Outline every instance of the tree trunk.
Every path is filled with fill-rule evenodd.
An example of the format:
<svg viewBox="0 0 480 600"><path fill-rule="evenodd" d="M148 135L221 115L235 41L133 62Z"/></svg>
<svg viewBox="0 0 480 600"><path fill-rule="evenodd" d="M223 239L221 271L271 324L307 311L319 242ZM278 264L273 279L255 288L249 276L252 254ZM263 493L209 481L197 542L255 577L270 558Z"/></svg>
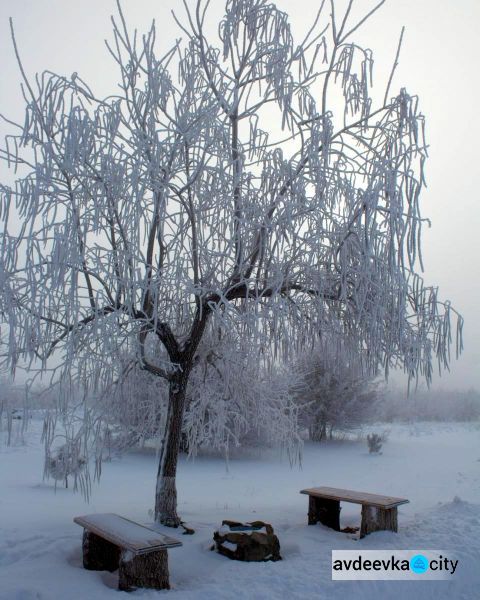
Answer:
<svg viewBox="0 0 480 600"><path fill-rule="evenodd" d="M310 426L309 433L310 439L313 441L319 442L326 438L326 422L321 416L317 415L314 418L314 423Z"/></svg>
<svg viewBox="0 0 480 600"><path fill-rule="evenodd" d="M177 503L176 474L182 427L189 370L184 370L179 376L174 378L170 384L168 410L158 469L156 489L155 510L155 520L167 526L176 527L180 525L181 520L177 513Z"/></svg>
<svg viewBox="0 0 480 600"><path fill-rule="evenodd" d="M181 520L177 513L176 473L181 440L182 427L184 414L188 381L193 365L194 357L208 321L210 313L208 306L204 306L199 304L192 328L189 340L184 343L184 348L179 361L170 355L171 359L178 364L178 369L170 380L168 409L157 475L155 506L155 520L167 526L177 527L181 524Z"/></svg>

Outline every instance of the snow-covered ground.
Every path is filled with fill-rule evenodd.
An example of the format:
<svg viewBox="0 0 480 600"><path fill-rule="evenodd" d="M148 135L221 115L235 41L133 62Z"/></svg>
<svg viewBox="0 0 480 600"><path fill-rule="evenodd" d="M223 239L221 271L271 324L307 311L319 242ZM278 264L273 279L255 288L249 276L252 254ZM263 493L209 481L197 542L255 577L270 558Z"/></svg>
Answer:
<svg viewBox="0 0 480 600"><path fill-rule="evenodd" d="M161 527L167 534L181 537L184 547L169 550L171 591L138 590L128 597L187 599L368 599L437 599L472 600L479 598L480 580L480 425L471 424L389 425L390 434L381 456L369 456L364 440L305 445L301 470L275 454L233 459L227 473L224 460L204 457L191 461L181 460L178 478L179 508L184 519L197 531L194 536L181 536L180 532ZM0 600L91 600L123 597L124 592L116 591L116 574L87 571L82 568L81 529L71 521L74 516L95 512L115 512L143 523L151 521L156 463L154 454L136 452L104 465L101 485L95 485L90 504L86 504L80 494L59 487L54 494L53 483L42 481L43 454L40 442L39 422L34 422L24 444L7 447L0 435ZM399 533L377 532L359 541L354 535L335 532L320 525L307 526L307 497L298 493L300 489L319 485L334 486L408 497L411 502L399 508ZM385 581L335 582L331 580L331 549L440 549L460 560L457 571L450 581L410 582ZM280 539L283 560L276 563L238 563L209 551L213 530L225 519L271 521ZM342 526L359 524L359 507L343 503Z"/></svg>

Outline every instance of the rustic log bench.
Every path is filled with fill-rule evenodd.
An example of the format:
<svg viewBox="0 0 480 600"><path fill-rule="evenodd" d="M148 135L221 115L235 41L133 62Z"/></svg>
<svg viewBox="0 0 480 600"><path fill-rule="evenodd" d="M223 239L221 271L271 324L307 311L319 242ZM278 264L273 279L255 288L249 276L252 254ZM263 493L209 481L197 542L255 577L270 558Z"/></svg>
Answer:
<svg viewBox="0 0 480 600"><path fill-rule="evenodd" d="M75 517L73 521L84 528L83 539L83 567L90 570L106 570L112 572L118 569L119 573L118 589L128 591L141 587L159 589L170 589L169 579L167 549L180 546L182 542L162 534L148 527L136 523L113 513L106 513Z"/></svg>
<svg viewBox="0 0 480 600"><path fill-rule="evenodd" d="M312 525L319 522L340 532L340 501L362 504L362 514L360 532L360 538L374 531L385 530L398 531L397 507L402 504L409 503L408 499L380 495L328 487L320 487L301 490L300 493L309 495L308 524Z"/></svg>

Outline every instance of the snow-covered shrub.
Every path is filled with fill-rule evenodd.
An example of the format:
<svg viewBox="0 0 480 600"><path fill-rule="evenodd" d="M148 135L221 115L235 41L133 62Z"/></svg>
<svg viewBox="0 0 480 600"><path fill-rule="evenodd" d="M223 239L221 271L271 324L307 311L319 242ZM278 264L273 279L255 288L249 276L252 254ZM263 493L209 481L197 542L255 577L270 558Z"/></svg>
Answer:
<svg viewBox="0 0 480 600"><path fill-rule="evenodd" d="M382 436L376 433L372 433L367 435L367 442L369 450L369 453L379 453L382 447L383 442L382 437Z"/></svg>
<svg viewBox="0 0 480 600"><path fill-rule="evenodd" d="M80 451L80 444L76 441L67 441L66 443L52 451L47 452L45 459L45 476L51 477L57 481L63 481L68 489L68 477L73 476L75 480L75 488L77 478L86 466L86 460Z"/></svg>
<svg viewBox="0 0 480 600"><path fill-rule="evenodd" d="M359 355L345 348L344 344L319 346L309 353L300 358L294 368L303 383L296 400L300 408L301 424L307 429L311 440L320 441L333 436L334 430L347 431L365 422L369 417L379 398L379 389L373 377L363 372Z"/></svg>

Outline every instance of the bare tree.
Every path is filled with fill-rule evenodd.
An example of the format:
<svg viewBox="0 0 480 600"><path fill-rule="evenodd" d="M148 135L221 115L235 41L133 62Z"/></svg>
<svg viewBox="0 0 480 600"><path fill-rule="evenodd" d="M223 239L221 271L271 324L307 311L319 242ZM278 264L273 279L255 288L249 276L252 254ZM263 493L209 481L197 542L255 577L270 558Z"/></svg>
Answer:
<svg viewBox="0 0 480 600"><path fill-rule="evenodd" d="M205 28L208 1L185 2L185 20L174 17L186 40L157 57L155 25L143 36L129 33L120 5L108 49L120 72L119 92L99 99L78 74L66 78L47 71L29 81L12 31L26 102L25 121L7 141L2 158L21 175L13 187L1 187L1 312L8 351L3 359L12 371L20 364L61 379L75 378L87 389L111 384L117 375L116 356L132 347L138 365L169 382L169 404L157 478L155 513L161 523L178 526L175 478L187 385L200 341L210 320L220 319L223 327L235 326L275 362L289 356L329 330L349 336L368 351L367 369L402 365L410 376L431 378L434 355L445 368L449 364L451 304L439 302L435 288L425 286L419 275L421 218L419 204L425 156L424 123L416 98L403 90L391 96L392 72L383 100L374 106L371 90L373 54L352 41L357 29L383 5L382 0L357 21L350 0L344 14L336 14L336 3L323 0L310 30L299 44L294 43L287 15L265 0L227 0L216 46L208 40Z"/></svg>

